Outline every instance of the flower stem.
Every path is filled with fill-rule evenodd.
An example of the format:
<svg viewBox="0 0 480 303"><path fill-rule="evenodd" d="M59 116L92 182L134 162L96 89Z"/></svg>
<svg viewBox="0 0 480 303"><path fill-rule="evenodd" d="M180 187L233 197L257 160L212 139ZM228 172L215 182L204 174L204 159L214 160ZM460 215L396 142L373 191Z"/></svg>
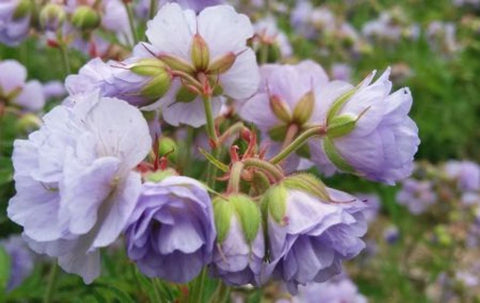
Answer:
<svg viewBox="0 0 480 303"><path fill-rule="evenodd" d="M54 262L51 267L48 282L46 291L44 295L43 301L44 303L48 303L52 302L52 299L56 284L56 281L58 273L58 266L56 262Z"/></svg>
<svg viewBox="0 0 480 303"><path fill-rule="evenodd" d="M259 159L253 158L249 158L242 161L245 167L255 167L262 170L268 174L274 177L277 181L283 179L284 175L280 168L279 168L275 165L267 161Z"/></svg>
<svg viewBox="0 0 480 303"><path fill-rule="evenodd" d="M163 300L158 286L158 282L156 278L155 278L151 279L151 280L154 292L155 301L161 303L165 301Z"/></svg>
<svg viewBox="0 0 480 303"><path fill-rule="evenodd" d="M315 126L305 131L300 135L292 142L288 145L278 154L270 160L271 163L276 164L280 163L284 159L288 157L288 156L299 148L304 144L311 138L317 136L321 136L325 134L325 126Z"/></svg>
<svg viewBox="0 0 480 303"><path fill-rule="evenodd" d="M149 17L149 19L153 19L155 15L157 8L157 0L150 0Z"/></svg>
<svg viewBox="0 0 480 303"><path fill-rule="evenodd" d="M218 139L220 145L221 144L223 143L233 135L234 135L241 132L245 127L243 123L244 122L237 122L229 127Z"/></svg>
<svg viewBox="0 0 480 303"><path fill-rule="evenodd" d="M68 53L66 45L62 42L60 46L59 45L59 50L61 54L62 60L66 74L68 75L71 74L71 68L68 56Z"/></svg>
<svg viewBox="0 0 480 303"><path fill-rule="evenodd" d="M244 166L244 163L240 162L235 162L232 166L230 173L227 191L229 193L236 193L240 192L240 188L241 176Z"/></svg>
<svg viewBox="0 0 480 303"><path fill-rule="evenodd" d="M228 297L230 293L230 287L227 286L223 281L219 281L219 283L211 301L217 303L223 303L228 302Z"/></svg>
<svg viewBox="0 0 480 303"><path fill-rule="evenodd" d="M199 276L197 277L192 286L192 290L189 294L188 298L188 302L194 303L197 302L203 302L203 291L207 272L206 268L203 268Z"/></svg>
<svg viewBox="0 0 480 303"><path fill-rule="evenodd" d="M213 115L211 102L211 98L210 96L206 96L202 98L206 117L207 127L207 131L209 138L215 145L218 143L218 139L215 128L215 123Z"/></svg>
<svg viewBox="0 0 480 303"><path fill-rule="evenodd" d="M133 12L132 7L129 1L123 1L128 17L130 29L134 40L134 45L136 45L139 41L137 32L135 27L134 20Z"/></svg>

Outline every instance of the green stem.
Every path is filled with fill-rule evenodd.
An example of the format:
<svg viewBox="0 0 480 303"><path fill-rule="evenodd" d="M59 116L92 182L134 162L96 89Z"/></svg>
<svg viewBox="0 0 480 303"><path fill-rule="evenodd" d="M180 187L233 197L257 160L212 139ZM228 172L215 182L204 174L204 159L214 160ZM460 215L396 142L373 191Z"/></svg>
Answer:
<svg viewBox="0 0 480 303"><path fill-rule="evenodd" d="M59 45L59 50L61 54L62 60L66 74L68 75L71 74L71 68L68 56L68 52L66 46L62 41L60 47Z"/></svg>
<svg viewBox="0 0 480 303"><path fill-rule="evenodd" d="M219 281L219 283L211 301L211 302L218 303L222 303L227 302L229 294L230 294L230 287L229 287L224 283L221 281Z"/></svg>
<svg viewBox="0 0 480 303"><path fill-rule="evenodd" d="M247 167L254 167L262 170L268 174L272 176L277 180L282 180L284 177L284 175L280 168L279 168L275 165L267 161L255 158L249 158L242 161L246 168Z"/></svg>
<svg viewBox="0 0 480 303"><path fill-rule="evenodd" d="M231 137L231 136L241 132L245 127L243 123L244 122L237 122L229 127L218 139L219 143L220 144L224 143L227 139Z"/></svg>
<svg viewBox="0 0 480 303"><path fill-rule="evenodd" d="M325 128L322 126L317 126L306 130L287 146L278 154L270 160L271 163L276 164L280 163L284 159L288 157L288 156L299 148L304 144L311 138L317 136L321 136L325 134Z"/></svg>
<svg viewBox="0 0 480 303"><path fill-rule="evenodd" d="M240 162L235 162L232 166L231 170L230 171L230 176L228 184L227 191L229 193L239 193L240 189L241 175L244 167L244 163Z"/></svg>
<svg viewBox="0 0 480 303"><path fill-rule="evenodd" d="M212 110L211 100L211 96L207 96L202 98L203 100L204 109L206 117L207 127L207 132L210 140L211 140L216 144L218 143L218 139L215 128L215 123Z"/></svg>
<svg viewBox="0 0 480 303"><path fill-rule="evenodd" d="M134 21L134 17L132 7L130 3L126 1L123 1L128 16L129 24L133 39L134 39L134 45L136 45L139 41L137 32L135 26Z"/></svg>
<svg viewBox="0 0 480 303"><path fill-rule="evenodd" d="M43 301L44 303L48 303L52 302L52 300L56 284L57 277L58 273L58 266L56 262L51 266L49 277L46 291L44 295Z"/></svg>
<svg viewBox="0 0 480 303"><path fill-rule="evenodd" d="M157 0L150 0L149 18L149 19L153 19L156 13L157 9Z"/></svg>
<svg viewBox="0 0 480 303"><path fill-rule="evenodd" d="M199 276L197 277L192 286L192 290L189 294L188 298L188 302L194 303L199 302L203 302L203 291L207 272L206 268L203 268Z"/></svg>

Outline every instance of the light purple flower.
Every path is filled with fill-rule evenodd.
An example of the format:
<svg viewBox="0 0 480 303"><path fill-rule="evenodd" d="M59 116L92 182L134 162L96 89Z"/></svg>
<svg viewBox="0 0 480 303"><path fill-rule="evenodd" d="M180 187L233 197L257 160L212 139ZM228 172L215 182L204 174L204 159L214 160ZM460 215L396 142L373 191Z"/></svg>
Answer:
<svg viewBox="0 0 480 303"><path fill-rule="evenodd" d="M276 46L280 51L280 53L283 58L291 56L293 53L292 47L285 33L280 30L277 25L275 18L272 16L267 16L267 17L258 21L254 25L255 35L254 44L255 42L254 48L257 49L263 44Z"/></svg>
<svg viewBox="0 0 480 303"><path fill-rule="evenodd" d="M246 44L248 39L253 36L253 28L247 16L236 13L231 6L223 5L206 8L197 15L191 10L183 10L177 3L170 3L162 6L155 18L148 22L146 35L151 44L144 43L136 48L143 49L143 58L151 58L153 54L161 59L166 56L172 56L193 66L191 51L194 37L197 33L205 42L208 49L208 60L211 64L226 56L234 57L233 65L218 74L216 70L202 70L197 67L194 76L195 85L203 81L202 77L208 74L212 82L208 85L221 88L221 95L230 97L234 99L245 99L254 94L258 87L259 75L254 52ZM183 84L177 77L172 84L170 91L154 105L150 109L161 107L165 121L172 125L186 124L197 127L206 123L202 99L198 97L185 101L180 101L177 93ZM218 115L224 98L214 97L211 99L214 117Z"/></svg>
<svg viewBox="0 0 480 303"><path fill-rule="evenodd" d="M49 81L51 82L44 83L43 86L43 91L45 98L45 99L58 98L64 97L67 93L67 92L63 83L59 81Z"/></svg>
<svg viewBox="0 0 480 303"><path fill-rule="evenodd" d="M375 194L370 194L359 193L355 194L356 197L364 202L366 206L364 211L363 212L365 219L369 224L376 220L378 214L381 207L380 197L379 196Z"/></svg>
<svg viewBox="0 0 480 303"><path fill-rule="evenodd" d="M260 130L265 144L269 146L269 157L280 151L286 135L289 128L296 130L294 136L298 135L304 128L316 121L309 117L303 121L297 121L293 114L302 99L307 93L311 92L317 87L323 87L327 82L329 78L321 66L312 61L304 61L296 65L285 65L269 64L261 66L261 85L257 93L251 98L244 102L239 110L239 114L244 120L254 123ZM287 171L293 171L299 166L300 158L298 154L294 154L287 159L285 167ZM273 103L284 108L288 117L287 119L275 109ZM316 98L313 103L311 111L316 107L323 107L323 104L318 102ZM299 112L306 112L303 109Z"/></svg>
<svg viewBox="0 0 480 303"><path fill-rule="evenodd" d="M20 237L22 236L10 236L8 239L0 241L0 245L10 257L10 275L7 286L7 291L10 291L17 287L30 275L32 271L34 266L33 253L27 248L25 241Z"/></svg>
<svg viewBox="0 0 480 303"><path fill-rule="evenodd" d="M65 271L81 275L86 283L92 282L100 273L100 261L99 248L107 246L114 242L125 227L128 219L132 212L141 190L141 179L139 174L132 171L147 155L151 146L151 140L146 122L138 109L118 99L100 98L97 92L73 100L71 107L63 105L58 106L43 117L44 123L38 131L32 133L27 140L15 140L13 158L15 184L17 193L10 201L7 211L10 219L23 227L23 234L30 247L37 252L57 257L60 265Z"/></svg>
<svg viewBox="0 0 480 303"><path fill-rule="evenodd" d="M439 51L447 54L451 54L460 49L460 46L456 40L456 28L455 24L450 22L432 21L428 26L426 34L427 36L427 40L432 48L436 51Z"/></svg>
<svg viewBox="0 0 480 303"><path fill-rule="evenodd" d="M333 65L331 69L331 73L332 79L337 80L348 82L351 80L351 75L352 71L350 66L347 64L337 63Z"/></svg>
<svg viewBox="0 0 480 303"><path fill-rule="evenodd" d="M21 4L22 0L4 0L0 2L0 43L2 43L11 46L15 46L22 42L27 36L30 28L30 24L31 14L28 9L19 16L15 16L17 9Z"/></svg>
<svg viewBox="0 0 480 303"><path fill-rule="evenodd" d="M208 6L212 6L224 3L226 2L223 0L157 0L156 2L157 10L167 3L176 2L185 9L191 9L197 12L199 12ZM135 11L138 17L143 19L147 19L150 11L151 0L140 0L135 7Z"/></svg>
<svg viewBox="0 0 480 303"><path fill-rule="evenodd" d="M407 207L411 213L417 215L423 213L430 205L434 204L437 198L436 194L433 190L431 182L426 180L424 181L419 181L410 178L403 181L401 190L397 194L396 198L398 203Z"/></svg>
<svg viewBox="0 0 480 303"><path fill-rule="evenodd" d="M328 128L329 110L336 100L347 92L353 93L333 117L347 118L355 122L355 127L349 132L332 136L328 135L320 139L314 139L309 142L312 159L324 174L330 175L337 169L357 173L371 180L392 184L409 176L414 168L413 160L419 144L418 129L413 120L408 116L412 103L412 97L408 88L403 88L391 94L392 83L388 80L391 69L387 69L375 82L371 83L374 73L369 76L353 91L354 87L346 82L338 81L333 81L317 89L315 94L316 102L322 105L315 108L312 118L317 124L324 125ZM334 159L333 154L340 158Z"/></svg>
<svg viewBox="0 0 480 303"><path fill-rule="evenodd" d="M299 294L292 298L292 303L366 303L367 299L363 295L359 293L356 285L347 277L335 277L330 280L322 283L311 283L304 286L299 286Z"/></svg>
<svg viewBox="0 0 480 303"><path fill-rule="evenodd" d="M365 246L364 242L359 238L365 234L367 226L361 211L365 208L365 204L352 196L340 191L328 188L327 190L330 197L334 202L323 201L318 197L304 191L292 189L288 190L285 215L281 223L277 222L269 212L267 220L269 243L269 254L271 262L266 266L270 271L273 266L273 276L283 280L291 293L295 294L299 283L303 285L312 282L323 282L341 272L341 261L350 259L357 255Z"/></svg>
<svg viewBox="0 0 480 303"><path fill-rule="evenodd" d="M159 277L176 283L185 283L196 277L204 266L208 264L212 258L213 247L216 235L214 224L212 207L210 198L204 186L194 179L186 177L170 176L158 183L146 182L143 186L142 192L125 232L129 258L136 262L142 272L149 277Z"/></svg>
<svg viewBox="0 0 480 303"><path fill-rule="evenodd" d="M32 111L37 111L42 109L45 103L45 99L42 86L38 81L34 80L26 82L27 74L25 67L15 60L6 60L4 61L0 61L0 102L3 101L10 102L25 109Z"/></svg>
<svg viewBox="0 0 480 303"><path fill-rule="evenodd" d="M476 191L480 190L480 166L472 161L459 161L451 160L446 163L444 167L444 171L449 178L457 180L459 189L462 191Z"/></svg>
<svg viewBox="0 0 480 303"><path fill-rule="evenodd" d="M73 97L77 95L88 94L94 90L98 90L102 96L114 96L113 81L113 70L110 64L104 62L99 58L94 58L80 69L78 74L68 76L65 81L65 87L68 93Z"/></svg>
<svg viewBox="0 0 480 303"><path fill-rule="evenodd" d="M389 226L383 231L383 237L385 241L389 244L395 244L398 240L400 236L400 233L397 227L393 225Z"/></svg>

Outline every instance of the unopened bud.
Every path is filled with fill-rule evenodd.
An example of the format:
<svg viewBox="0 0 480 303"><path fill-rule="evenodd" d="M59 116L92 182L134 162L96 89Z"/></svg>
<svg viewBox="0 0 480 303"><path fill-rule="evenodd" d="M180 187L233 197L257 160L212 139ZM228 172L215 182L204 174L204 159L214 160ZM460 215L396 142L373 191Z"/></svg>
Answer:
<svg viewBox="0 0 480 303"><path fill-rule="evenodd" d="M299 100L294 110L293 115L293 121L294 121L299 125L304 125L310 118L313 112L315 101L315 96L313 92L314 91L309 91Z"/></svg>
<svg viewBox="0 0 480 303"><path fill-rule="evenodd" d="M24 114L16 123L16 127L18 131L24 134L28 134L38 129L42 125L42 121L41 120L37 115L30 113L26 114Z"/></svg>
<svg viewBox="0 0 480 303"><path fill-rule="evenodd" d="M66 14L62 6L52 3L50 3L41 9L39 19L41 27L50 31L54 31L58 29L63 23L65 19Z"/></svg>
<svg viewBox="0 0 480 303"><path fill-rule="evenodd" d="M193 67L190 63L183 59L179 57L172 55L162 54L157 57L172 69L171 70L184 72L188 74L193 74L195 71Z"/></svg>
<svg viewBox="0 0 480 303"><path fill-rule="evenodd" d="M150 99L155 100L160 98L167 92L171 85L172 80L170 74L164 69L160 69L154 77L143 87L141 91L141 95Z"/></svg>
<svg viewBox="0 0 480 303"><path fill-rule="evenodd" d="M280 183L270 188L265 194L262 201L262 205L269 215L271 215L274 220L278 223L282 225L286 223L285 220L287 197L288 194L287 189L283 183Z"/></svg>
<svg viewBox="0 0 480 303"><path fill-rule="evenodd" d="M138 61L131 65L130 69L133 73L144 76L155 76L159 74L164 72L166 67L165 63L155 58L148 58L146 59L142 59Z"/></svg>
<svg viewBox="0 0 480 303"><path fill-rule="evenodd" d="M168 137L163 137L159 140L158 145L158 152L160 156L165 156L171 161L175 161L177 157L178 152L178 148L176 142L172 139Z"/></svg>
<svg viewBox="0 0 480 303"><path fill-rule="evenodd" d="M92 30L99 26L101 21L101 17L95 10L88 6L79 6L74 13L72 17L72 24L77 28L83 30Z"/></svg>
<svg viewBox="0 0 480 303"><path fill-rule="evenodd" d="M26 16L31 13L32 7L32 1L28 0L21 0L18 4L13 14L13 19L16 20L20 19Z"/></svg>
<svg viewBox="0 0 480 303"><path fill-rule="evenodd" d="M210 64L208 68L208 72L213 73L220 74L224 73L230 69L232 67L236 60L236 56L234 53L230 52L229 53L214 59L212 63Z"/></svg>
<svg viewBox="0 0 480 303"><path fill-rule="evenodd" d="M275 95L271 95L273 96L270 96L270 107L273 112L277 118L286 123L290 123L292 120L292 115L289 107L287 103L280 99L281 98Z"/></svg>
<svg viewBox="0 0 480 303"><path fill-rule="evenodd" d="M210 58L209 49L207 44L203 38L197 33L193 37L191 52L191 58L194 66L197 71L204 71L208 69L209 63Z"/></svg>
<svg viewBox="0 0 480 303"><path fill-rule="evenodd" d="M170 168L169 169L161 170L153 172L150 172L145 175L144 178L146 181L154 183L158 183L169 177L178 175L176 174L178 173L174 170Z"/></svg>
<svg viewBox="0 0 480 303"><path fill-rule="evenodd" d="M332 200L331 199L328 193L326 185L319 179L313 175L305 173L300 173L287 177L284 182L286 188L291 189L300 190L304 192L308 193L316 197L325 202Z"/></svg>

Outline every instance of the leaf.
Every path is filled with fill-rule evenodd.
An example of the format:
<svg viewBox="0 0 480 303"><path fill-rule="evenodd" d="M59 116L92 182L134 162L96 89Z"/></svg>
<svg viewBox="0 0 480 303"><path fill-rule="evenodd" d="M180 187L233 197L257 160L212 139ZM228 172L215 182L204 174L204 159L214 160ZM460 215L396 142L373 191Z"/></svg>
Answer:
<svg viewBox="0 0 480 303"><path fill-rule="evenodd" d="M4 247L0 247L0 294L6 293L5 292L10 276L10 258L9 254L5 251Z"/></svg>
<svg viewBox="0 0 480 303"><path fill-rule="evenodd" d="M209 153L205 150L201 148L199 148L200 153L213 165L223 172L227 172L229 168L228 167L228 166L217 159L211 154Z"/></svg>

